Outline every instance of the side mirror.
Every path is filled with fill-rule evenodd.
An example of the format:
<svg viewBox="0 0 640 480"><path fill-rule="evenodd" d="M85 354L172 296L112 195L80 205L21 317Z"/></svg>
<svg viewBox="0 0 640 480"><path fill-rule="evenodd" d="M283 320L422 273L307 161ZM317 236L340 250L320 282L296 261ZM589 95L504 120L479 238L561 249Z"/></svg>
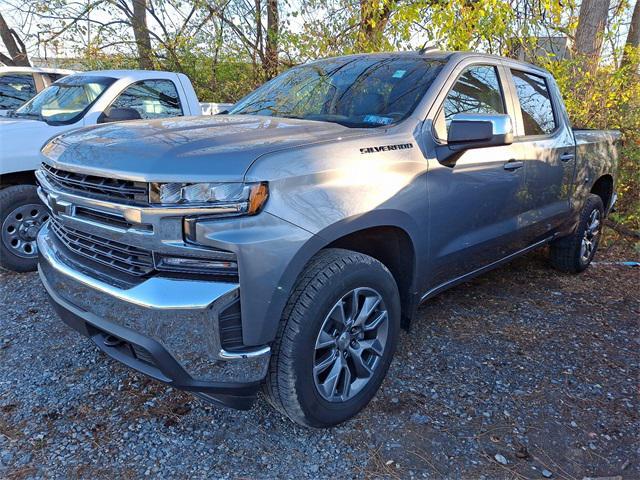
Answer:
<svg viewBox="0 0 640 480"><path fill-rule="evenodd" d="M446 145L438 146L437 151L438 160L444 165L453 166L462 153L467 150L472 149L506 145L510 145L513 141L513 129L510 117L505 114L457 114L453 116L449 127Z"/></svg>
<svg viewBox="0 0 640 480"><path fill-rule="evenodd" d="M103 112L98 118L96 123L106 123L142 119L140 113L136 110L132 108L112 108L107 111Z"/></svg>

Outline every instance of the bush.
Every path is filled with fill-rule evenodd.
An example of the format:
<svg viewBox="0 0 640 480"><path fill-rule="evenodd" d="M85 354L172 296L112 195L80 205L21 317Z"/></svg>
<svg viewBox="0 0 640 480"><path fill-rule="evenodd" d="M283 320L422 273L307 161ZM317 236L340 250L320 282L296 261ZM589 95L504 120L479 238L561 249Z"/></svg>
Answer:
<svg viewBox="0 0 640 480"><path fill-rule="evenodd" d="M587 60L579 58L565 61L542 60L538 62L552 72L562 92L566 107L575 128L616 129L622 132L623 145L619 152L617 191L619 195L618 211L612 218L634 229L640 228L640 75L629 66L620 68L614 65L594 65Z"/></svg>

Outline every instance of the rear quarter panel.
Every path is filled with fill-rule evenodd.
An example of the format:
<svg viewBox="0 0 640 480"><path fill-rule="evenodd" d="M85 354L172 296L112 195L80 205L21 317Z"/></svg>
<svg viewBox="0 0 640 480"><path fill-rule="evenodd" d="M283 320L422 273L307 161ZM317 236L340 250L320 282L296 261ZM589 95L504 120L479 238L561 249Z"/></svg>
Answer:
<svg viewBox="0 0 640 480"><path fill-rule="evenodd" d="M574 129L574 135L576 143L576 155L577 159L575 181L575 189L572 203L574 210L579 211L591 191L595 182L604 175L612 175L615 190L617 166L618 162L618 148L620 140L620 132L612 130L588 130Z"/></svg>

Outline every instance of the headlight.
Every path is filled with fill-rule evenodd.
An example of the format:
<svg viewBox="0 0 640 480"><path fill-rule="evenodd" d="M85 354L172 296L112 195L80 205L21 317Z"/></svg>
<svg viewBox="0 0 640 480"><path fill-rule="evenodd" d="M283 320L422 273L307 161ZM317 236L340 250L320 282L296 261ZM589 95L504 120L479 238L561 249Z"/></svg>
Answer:
<svg viewBox="0 0 640 480"><path fill-rule="evenodd" d="M230 214L242 214L253 215L259 212L268 198L268 185L264 182L259 183L150 183L150 202L155 204L172 205L185 205L220 206L223 213Z"/></svg>

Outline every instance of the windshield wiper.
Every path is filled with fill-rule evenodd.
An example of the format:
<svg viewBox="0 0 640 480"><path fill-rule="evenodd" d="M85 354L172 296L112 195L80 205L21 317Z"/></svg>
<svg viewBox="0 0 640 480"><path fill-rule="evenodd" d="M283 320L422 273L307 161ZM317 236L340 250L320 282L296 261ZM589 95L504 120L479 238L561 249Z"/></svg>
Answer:
<svg viewBox="0 0 640 480"><path fill-rule="evenodd" d="M12 112L11 116L13 117L11 118L21 118L19 117L32 118L41 121L45 121L45 120L41 114L37 113L24 113Z"/></svg>
<svg viewBox="0 0 640 480"><path fill-rule="evenodd" d="M358 122L350 121L347 119L332 118L331 116L316 115L304 116L286 116L286 118L292 118L306 120L311 121L315 121L331 123L339 124L348 128L369 128L381 126L376 124L371 124L363 122Z"/></svg>

